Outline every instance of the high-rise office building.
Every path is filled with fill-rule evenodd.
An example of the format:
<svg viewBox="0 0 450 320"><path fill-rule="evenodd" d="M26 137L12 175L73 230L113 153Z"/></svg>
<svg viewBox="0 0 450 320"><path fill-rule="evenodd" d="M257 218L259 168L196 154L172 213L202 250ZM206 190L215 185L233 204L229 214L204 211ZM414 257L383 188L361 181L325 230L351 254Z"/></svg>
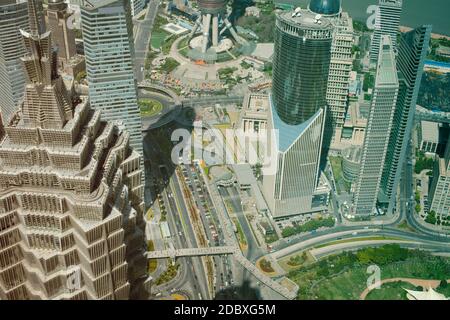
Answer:
<svg viewBox="0 0 450 320"><path fill-rule="evenodd" d="M372 37L370 55L370 59L371 63L375 63L378 57L381 41L381 35L390 35L393 42L394 50L397 46L397 36L399 31L400 17L401 17L403 0L379 0L377 14L375 22L375 28Z"/></svg>
<svg viewBox="0 0 450 320"><path fill-rule="evenodd" d="M3 120L6 124L17 109L18 105L23 97L25 82L25 76L22 64L19 59L25 54L25 49L21 35L19 30L29 30L27 2L24 0L0 0L0 98L0 111L3 115Z"/></svg>
<svg viewBox="0 0 450 320"><path fill-rule="evenodd" d="M277 168L276 174L264 176L264 191L266 200L274 217L279 217L304 213L314 211L316 207L316 198L324 198L323 194L316 194L320 175L319 167L326 110L326 94L331 52L333 29L333 25L328 18L319 16L310 10L291 11L277 14L275 30L275 49L273 61L273 86L271 98L271 112L268 122L268 128L278 130L277 147L277 158L270 161L276 161Z"/></svg>
<svg viewBox="0 0 450 320"><path fill-rule="evenodd" d="M72 90L67 90L57 71L50 33L36 24L30 33L22 31L27 53L22 59L27 75L27 80L23 104L6 126L0 144L0 257L0 299L128 299L130 290L130 283L146 271L140 270L135 262L142 256L142 233L137 226L142 220L143 202L143 187L141 183L140 155L128 147L129 134L118 130L112 123L101 121L100 112L92 110L86 97L71 96ZM36 17L43 8L33 0L28 0L28 5L34 9L30 13L30 20L38 21Z"/></svg>
<svg viewBox="0 0 450 320"><path fill-rule="evenodd" d="M84 56L77 54L77 51L75 39L75 32L74 30L76 23L75 15L73 11L68 9L68 5L62 0L49 0L47 10L47 21L52 37L52 41L57 52L58 56L58 67L65 73L63 74L71 76L74 78L81 72L85 71L85 63Z"/></svg>
<svg viewBox="0 0 450 320"><path fill-rule="evenodd" d="M360 170L356 185L354 199L354 213L360 215L370 215L374 213L376 208L377 197L380 187L381 177L388 147L389 137L392 127L394 113L397 100L399 85L397 74L395 55L393 49L392 41L390 36L382 36L382 40L380 50L380 54L378 59L375 84L368 117L364 143L362 154Z"/></svg>
<svg viewBox="0 0 450 320"><path fill-rule="evenodd" d="M430 211L434 211L441 220L450 216L450 140L447 144L447 148L443 157L437 157L437 161L435 163L429 194L430 204Z"/></svg>
<svg viewBox="0 0 450 320"><path fill-rule="evenodd" d="M343 127L348 106L348 97L349 93L350 77L353 66L353 58L352 49L354 42L353 25L353 21L347 13L343 12L339 18L335 19L335 35L333 40L332 53L330 68L329 82L327 92L327 101L330 114L332 135L338 142L341 139Z"/></svg>
<svg viewBox="0 0 450 320"><path fill-rule="evenodd" d="M141 12L144 8L145 4L145 0L131 0L131 5L132 15L133 17Z"/></svg>
<svg viewBox="0 0 450 320"><path fill-rule="evenodd" d="M62 0L49 0L48 3L47 13L48 25L52 35L52 41L57 50L59 60L66 64L72 57L76 55L75 33L73 27L70 26L72 13L68 12L68 5Z"/></svg>
<svg viewBox="0 0 450 320"><path fill-rule="evenodd" d="M409 142L411 137L417 100L423 73L424 63L428 50L431 34L431 25L424 25L402 35L398 50L397 63L397 69L399 73L399 80L400 88L394 115L394 120L389 141L387 155L382 177L382 193L379 200L388 204L388 213L392 213L395 207L396 199L396 193L405 160Z"/></svg>
<svg viewBox="0 0 450 320"><path fill-rule="evenodd" d="M130 1L120 0L94 0L85 1L81 8L82 25L87 75L91 105L94 109L102 111L102 115L105 120L123 123L130 134L130 145L136 150L142 154L142 132L140 112L137 102L137 85L134 73L134 48L132 24Z"/></svg>
<svg viewBox="0 0 450 320"><path fill-rule="evenodd" d="M353 66L353 58L352 49L354 41L353 21L347 12L342 12L340 0L333 0L329 1L319 0L315 0L310 3L309 7L311 11L329 18L334 27L333 44L332 42L330 69L326 98L328 106L327 125L325 129L324 143L326 144L325 149L327 149L332 140L340 141L344 122L348 104L348 97L350 80L350 76Z"/></svg>

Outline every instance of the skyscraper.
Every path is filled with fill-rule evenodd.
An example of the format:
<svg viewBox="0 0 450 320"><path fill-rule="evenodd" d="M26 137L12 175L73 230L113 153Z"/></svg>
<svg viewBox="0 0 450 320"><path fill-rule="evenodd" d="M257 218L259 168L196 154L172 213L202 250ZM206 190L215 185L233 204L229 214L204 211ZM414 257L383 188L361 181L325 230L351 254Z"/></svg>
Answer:
<svg viewBox="0 0 450 320"><path fill-rule="evenodd" d="M429 193L430 203L430 211L434 211L441 220L450 216L450 142L447 142L447 147L443 158L438 156L435 165Z"/></svg>
<svg viewBox="0 0 450 320"><path fill-rule="evenodd" d="M334 136L337 141L341 140L342 131L348 104L348 96L350 80L350 76L353 66L353 58L352 49L354 42L353 25L353 21L347 12L342 12L340 0L315 0L310 3L309 7L311 11L329 18L334 27L333 44L332 42L330 68L326 98L328 106L327 125L325 129L324 145L327 150Z"/></svg>
<svg viewBox="0 0 450 320"><path fill-rule="evenodd" d="M132 15L133 17L141 12L144 8L145 4L145 0L131 0L131 5Z"/></svg>
<svg viewBox="0 0 450 320"><path fill-rule="evenodd" d="M142 253L142 232L135 226L140 223L143 209L140 158L138 153L129 148L129 134L118 130L112 123L101 121L100 112L92 110L86 97L71 96L72 90L67 90L57 71L50 33L46 32L38 17L42 12L41 4L34 0L28 0L32 25L31 32L22 31L27 53L22 59L27 75L27 80L23 104L5 127L5 133L0 143L0 246L0 299L128 299L131 281L142 273L134 262Z"/></svg>
<svg viewBox="0 0 450 320"><path fill-rule="evenodd" d="M380 50L380 54L378 60L375 84L369 112L364 144L362 153L361 166L355 189L354 204L354 212L359 215L369 215L375 212L377 197L380 187L381 177L385 161L397 98L399 86L396 67L396 62L392 42L390 36L382 36L382 40Z"/></svg>
<svg viewBox="0 0 450 320"><path fill-rule="evenodd" d="M372 63L376 63L378 57L382 35L390 35L393 42L394 50L397 46L397 37L399 30L400 16L401 18L403 0L379 0L378 8L379 8L375 23L375 27L372 38L371 44L370 59Z"/></svg>
<svg viewBox="0 0 450 320"><path fill-rule="evenodd" d="M424 25L402 35L398 51L397 62L397 69L399 73L399 80L400 88L394 115L394 121L389 140L387 155L382 177L382 193L379 200L388 204L388 212L392 213L395 206L395 197L406 156L407 147L411 137L411 132L414 122L414 118L417 100L423 73L424 61L427 55L431 34L431 25Z"/></svg>
<svg viewBox="0 0 450 320"><path fill-rule="evenodd" d="M25 82L25 76L22 64L19 59L25 54L25 49L21 35L19 30L29 30L27 2L23 0L0 0L0 98L0 111L3 115L3 120L6 124L12 115L17 109L19 103L23 97Z"/></svg>
<svg viewBox="0 0 450 320"><path fill-rule="evenodd" d="M269 128L278 130L277 159L270 159L277 162L277 171L275 175L264 175L264 188L265 196L274 217L293 215L314 211L314 201L320 173L319 167L326 110L326 94L331 52L333 27L332 22L328 18L319 16L310 10L299 10L291 12L283 12L277 15L275 30L275 49L273 61L273 86L271 100L271 112L268 123Z"/></svg>
<svg viewBox="0 0 450 320"><path fill-rule="evenodd" d="M140 113L137 102L137 85L134 73L134 48L130 1L120 0L93 0L85 1L81 8L83 35L86 63L87 78L89 85L89 94L92 107L97 110L101 110L104 120L122 122L130 134L130 145L142 155L142 132Z"/></svg>
<svg viewBox="0 0 450 320"><path fill-rule="evenodd" d="M68 12L67 7L68 7L64 0L49 0L47 11L48 23L52 36L52 40L58 52L58 57L63 63L67 63L76 53L75 34L73 29L69 25L72 14Z"/></svg>

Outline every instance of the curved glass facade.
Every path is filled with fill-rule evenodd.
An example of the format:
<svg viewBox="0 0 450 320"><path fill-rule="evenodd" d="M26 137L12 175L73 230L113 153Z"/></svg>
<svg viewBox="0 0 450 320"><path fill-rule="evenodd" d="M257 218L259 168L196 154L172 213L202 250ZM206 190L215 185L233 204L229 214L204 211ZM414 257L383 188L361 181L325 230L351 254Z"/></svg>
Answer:
<svg viewBox="0 0 450 320"><path fill-rule="evenodd" d="M290 125L295 125L305 122L315 114L319 109L326 106L326 94L332 42L332 26L327 20L323 20L321 25L314 23L313 14L304 12L302 17L291 18L291 13L285 13L277 16L275 35L275 43L273 63L273 87L272 91L275 108L281 120Z"/></svg>
<svg viewBox="0 0 450 320"><path fill-rule="evenodd" d="M309 7L311 11L315 13L327 15L331 15L338 14L340 11L341 5L341 1L339 0L311 0Z"/></svg>

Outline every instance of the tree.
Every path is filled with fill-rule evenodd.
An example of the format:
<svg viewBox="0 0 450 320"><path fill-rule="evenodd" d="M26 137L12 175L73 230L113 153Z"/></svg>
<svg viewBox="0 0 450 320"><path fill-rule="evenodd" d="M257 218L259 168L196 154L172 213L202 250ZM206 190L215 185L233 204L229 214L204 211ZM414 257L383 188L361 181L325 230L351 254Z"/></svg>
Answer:
<svg viewBox="0 0 450 320"><path fill-rule="evenodd" d="M443 280L445 279L441 280L439 287L439 289L444 289L448 287L448 283L447 280Z"/></svg>
<svg viewBox="0 0 450 320"><path fill-rule="evenodd" d="M417 191L416 191L415 196L415 200L418 204L420 201L420 193Z"/></svg>
<svg viewBox="0 0 450 320"><path fill-rule="evenodd" d="M421 208L420 204L416 204L415 209L416 213L420 213L421 209Z"/></svg>
<svg viewBox="0 0 450 320"><path fill-rule="evenodd" d="M436 213L435 211L430 211L425 220L428 223L432 224L436 224L437 220Z"/></svg>
<svg viewBox="0 0 450 320"><path fill-rule="evenodd" d="M85 70L80 71L77 75L76 74L75 81L79 83L80 81L86 77L86 75L87 75Z"/></svg>

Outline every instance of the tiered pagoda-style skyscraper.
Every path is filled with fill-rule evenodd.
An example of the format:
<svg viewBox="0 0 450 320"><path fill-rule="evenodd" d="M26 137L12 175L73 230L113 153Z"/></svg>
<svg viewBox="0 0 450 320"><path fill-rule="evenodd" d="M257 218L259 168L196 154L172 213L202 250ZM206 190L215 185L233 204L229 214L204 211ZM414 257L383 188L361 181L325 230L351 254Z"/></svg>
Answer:
<svg viewBox="0 0 450 320"><path fill-rule="evenodd" d="M130 135L112 124L101 120L100 111L91 110L87 97L76 97L72 90L68 90L56 70L56 54L52 47L50 32L46 33L40 0L29 0L30 33L21 30L27 53L22 59L26 72L27 80L23 104L0 133L0 299L128 299L133 280L143 273L138 267L142 252L143 237L139 226L143 209L143 190L139 154L129 147Z"/></svg>

